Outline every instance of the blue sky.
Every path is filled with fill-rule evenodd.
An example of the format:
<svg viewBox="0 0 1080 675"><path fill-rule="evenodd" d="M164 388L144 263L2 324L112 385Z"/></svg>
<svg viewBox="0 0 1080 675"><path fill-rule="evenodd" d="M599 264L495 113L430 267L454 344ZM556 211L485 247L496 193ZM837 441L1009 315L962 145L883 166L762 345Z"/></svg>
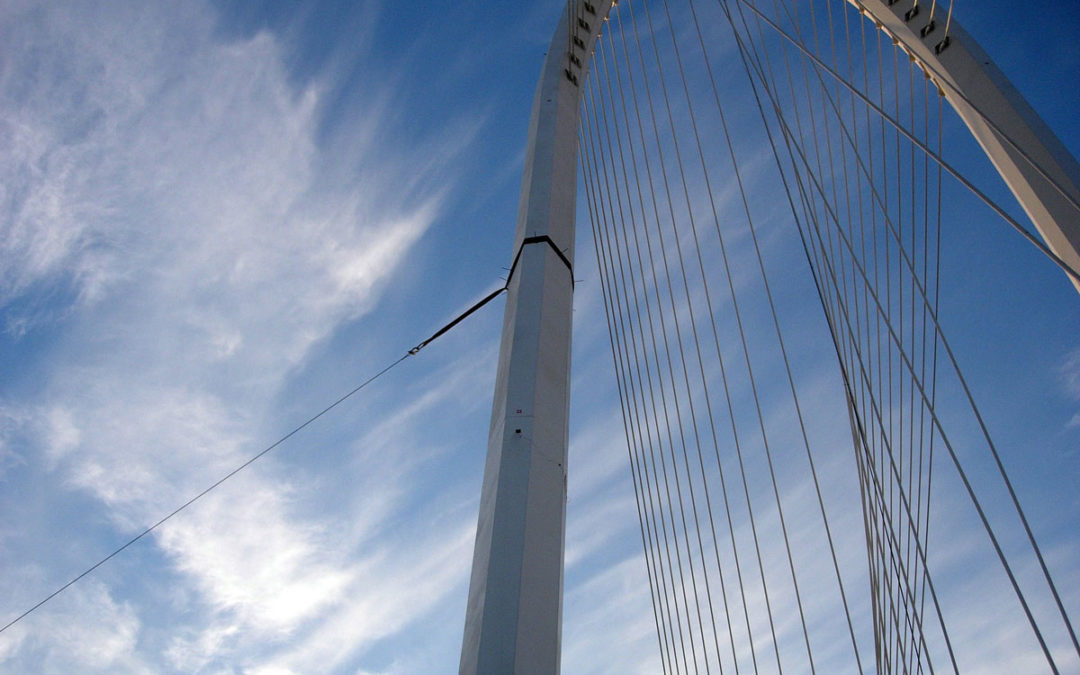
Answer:
<svg viewBox="0 0 1080 675"><path fill-rule="evenodd" d="M0 615L10 619L389 362L499 284L509 263L529 110L539 68L562 3L254 3L15 2L0 6ZM0 636L0 672L448 673L456 671L501 317L500 306L489 308ZM956 318L946 324L1066 588L1080 588L1080 449L1080 302L1065 278L989 215L969 205L949 248L953 270L943 301ZM598 282L585 232L579 241L564 644L564 672L658 672L659 666ZM1080 152L1078 9L1048 2L990 8L961 2L956 13L1074 153ZM808 374L811 391L833 392L839 380L824 367ZM827 434L840 407L822 413Z"/></svg>

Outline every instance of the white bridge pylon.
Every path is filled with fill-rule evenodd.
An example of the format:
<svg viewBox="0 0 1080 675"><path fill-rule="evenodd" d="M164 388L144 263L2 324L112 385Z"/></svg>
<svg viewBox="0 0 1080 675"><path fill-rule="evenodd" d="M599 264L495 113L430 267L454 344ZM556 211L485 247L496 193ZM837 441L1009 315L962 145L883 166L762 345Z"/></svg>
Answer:
<svg viewBox="0 0 1080 675"><path fill-rule="evenodd" d="M595 41L614 3L610 0L570 1L559 23L545 60L532 110L488 442L460 664L461 674L559 673L565 531L574 247L579 130L583 90ZM847 0L896 40L934 81L986 152L1052 251L1070 268L1080 271L1080 167L985 54L953 20L946 29L941 15L933 20L916 0Z"/></svg>
<svg viewBox="0 0 1080 675"><path fill-rule="evenodd" d="M594 42L611 7L612 1L577 2L568 3L549 48L533 104L507 297L469 591L460 668L461 674L555 673L559 672L565 530L575 210L581 94Z"/></svg>

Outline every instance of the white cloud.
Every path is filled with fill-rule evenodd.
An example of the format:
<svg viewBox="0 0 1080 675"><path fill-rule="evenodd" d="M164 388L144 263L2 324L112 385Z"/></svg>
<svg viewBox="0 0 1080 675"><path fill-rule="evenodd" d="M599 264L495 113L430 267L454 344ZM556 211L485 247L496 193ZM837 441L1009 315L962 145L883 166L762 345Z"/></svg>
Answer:
<svg viewBox="0 0 1080 675"><path fill-rule="evenodd" d="M440 195L424 191L425 179L468 143L477 121L444 143L417 147L379 133L389 110L386 91L371 90L372 108L349 111L364 121L355 137L340 131L328 153L318 140L324 104L319 83L297 85L289 79L283 46L269 32L227 42L217 35L209 6L139 6L119 5L26 6L7 10L23 28L9 46L0 78L0 138L9 150L0 161L0 293L6 331L18 340L57 334L40 391L27 401L4 402L3 458L11 457L15 427L46 469L109 508L102 514L124 533L134 533L255 453L262 429L278 430L273 404L288 375L343 323L369 311L408 252L440 213ZM431 544L442 567L401 567L399 554L430 561L429 550L370 551L360 563L346 559L355 537L332 541L327 530L338 521L297 508L288 482L269 460L157 531L154 540L195 594L186 603L199 617L167 646L172 665L186 671L297 633L324 614L331 634L349 633L347 642L316 628L315 645L330 645L339 659L365 645L350 638L394 632L443 596L465 572L445 556L461 556L465 533ZM139 606L116 605L99 583L100 637L40 634L5 644L6 663L33 663L38 643L70 660L71 668L106 669L139 650ZM377 579L364 610L350 609L340 599ZM383 513L399 508L402 493L386 475ZM393 592L413 599L392 612L371 613L372 607L390 607ZM360 162L371 179L339 176ZM360 150L349 164L333 153ZM44 578L34 585L42 595L50 590Z"/></svg>
<svg viewBox="0 0 1080 675"><path fill-rule="evenodd" d="M162 530L158 536L158 543L175 557L178 568L191 576L218 611L232 611L243 626L269 632L285 632L320 609L350 581L350 573L336 564L332 549L325 543L326 533L316 526L300 524L291 516L280 486L249 476L237 479L237 485L207 500Z"/></svg>
<svg viewBox="0 0 1080 675"><path fill-rule="evenodd" d="M566 672L583 673L653 673L662 672L658 657L657 642L643 560L639 554L615 563L569 591L565 600L569 619L564 627L563 667Z"/></svg>
<svg viewBox="0 0 1080 675"><path fill-rule="evenodd" d="M410 252L442 213L447 161L473 141L484 120L443 118L427 140L392 134L400 125L393 83L356 73L364 67L339 54L330 59L333 72L308 83L289 76L283 42L267 31L229 40L216 31L213 9L200 1L171 6L96 3L35 5L17 0L0 6L0 36L6 39L0 75L0 326L14 343L34 345L38 380L26 395L0 401L0 474L25 469L84 512L56 514L74 533L56 555L68 562L94 559L97 527L121 541L257 451L300 414L276 400L341 328L374 307ZM360 411L361 423L331 433L362 439L329 461L315 438L310 453L274 454L128 552L152 559L137 576L162 596L150 601L105 569L0 638L0 670L66 672L174 670L185 672L425 672L452 668L445 642L458 639L482 451L449 459L451 442L427 428L488 406L492 343L476 340L408 394L419 394L393 413ZM657 650L619 419L614 413L576 432L571 460L568 605L564 652L568 672L657 672ZM24 564L5 546L15 527L36 531L21 521L0 531L0 571L19 567L19 602L34 602L69 571L47 554ZM807 486L780 475L791 525L817 512ZM852 508L833 530L846 559L854 559L863 533ZM350 80L348 124L325 126L334 101L324 84ZM579 285L577 314L601 314L597 284ZM827 611L824 584L802 589L813 622ZM782 641L798 643L789 594L777 593L787 618L780 627ZM759 641L766 632L760 588L747 598ZM585 329L579 338L611 368L605 337ZM846 420L810 419L832 438L849 436ZM379 31L374 12L367 12L357 44L372 44ZM740 294L755 263L745 256L733 262ZM603 398L594 391L575 400L575 417ZM1066 383L1080 397L1074 357L1063 370ZM575 356L575 383L599 381ZM821 544L809 527L792 543L809 549ZM417 634L432 640L382 656ZM820 558L806 577L831 576ZM744 228L731 234L733 252L746 242ZM778 539L762 555L783 562ZM769 429L791 415L769 409ZM831 487L838 465L818 467ZM972 623L973 642L994 627ZM762 500L761 518L773 522L776 513ZM308 461L334 466L319 476ZM452 472L475 460L466 479ZM525 11L549 22L538 4ZM744 524L734 537L747 546ZM324 489L339 480L348 490Z"/></svg>
<svg viewBox="0 0 1080 675"><path fill-rule="evenodd" d="M1066 391L1075 401L1080 402L1080 348L1068 353L1060 367L1060 375ZM1080 428L1080 412L1077 412L1066 425L1070 428Z"/></svg>
<svg viewBox="0 0 1080 675"><path fill-rule="evenodd" d="M89 580L69 591L66 596L23 623L12 628L0 643L0 665L22 652L33 653L40 672L113 672L118 673L147 672L146 664L134 654L140 623L132 607L115 601L106 587L97 581Z"/></svg>
<svg viewBox="0 0 1080 675"><path fill-rule="evenodd" d="M311 633L293 647L272 657L272 665L300 672L338 668L350 656L370 646L376 641L404 628L442 601L453 587L463 583L468 569L474 536L474 523L457 523L449 532L429 531L426 537L414 542L403 541L377 555L364 557L357 566L353 583L341 592L350 601L340 603L327 613Z"/></svg>

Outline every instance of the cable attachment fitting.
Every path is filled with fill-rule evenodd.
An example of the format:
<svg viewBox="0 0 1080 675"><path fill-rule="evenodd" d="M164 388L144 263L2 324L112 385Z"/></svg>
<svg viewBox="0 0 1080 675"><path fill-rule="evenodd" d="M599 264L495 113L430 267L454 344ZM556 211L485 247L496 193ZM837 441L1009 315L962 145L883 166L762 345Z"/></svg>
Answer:
<svg viewBox="0 0 1080 675"><path fill-rule="evenodd" d="M430 343L451 329L470 315L475 312L507 290L506 285L492 292L487 296L469 308L431 336L408 351L407 355L411 356L415 355Z"/></svg>

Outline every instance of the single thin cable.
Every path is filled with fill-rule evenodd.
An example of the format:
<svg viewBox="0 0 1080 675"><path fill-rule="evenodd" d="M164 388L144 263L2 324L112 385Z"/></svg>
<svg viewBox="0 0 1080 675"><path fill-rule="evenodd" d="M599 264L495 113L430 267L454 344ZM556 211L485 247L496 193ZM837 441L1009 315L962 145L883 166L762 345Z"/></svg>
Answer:
<svg viewBox="0 0 1080 675"><path fill-rule="evenodd" d="M186 509L216 488L341 404L385 374L409 357L414 355L463 319L505 291L506 286L492 293L424 341L345 394L265 448L181 505L148 527L106 556L79 574L9 622L0 629L0 633L5 631L67 589Z"/></svg>

